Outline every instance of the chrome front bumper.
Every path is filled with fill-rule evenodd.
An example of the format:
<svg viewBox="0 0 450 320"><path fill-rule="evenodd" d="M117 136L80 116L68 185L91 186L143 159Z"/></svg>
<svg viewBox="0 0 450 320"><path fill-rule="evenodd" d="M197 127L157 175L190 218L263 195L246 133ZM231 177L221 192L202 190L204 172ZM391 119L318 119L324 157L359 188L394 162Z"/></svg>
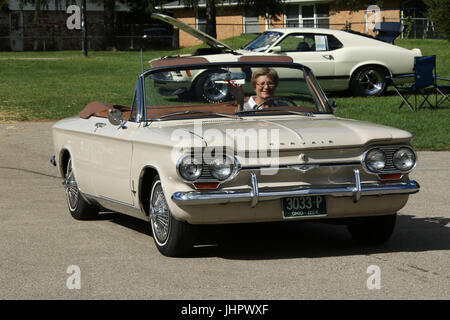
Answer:
<svg viewBox="0 0 450 320"><path fill-rule="evenodd" d="M285 197L302 196L312 196L321 195L337 197L352 197L355 203L363 196L374 196L400 194L410 194L417 193L420 188L419 184L415 181L391 183L361 184L359 170L354 169L354 185L346 186L324 187L304 186L296 188L278 190L274 189L264 190L259 189L256 175L252 172L251 179L251 190L244 190L201 192L196 191L182 192L175 192L172 196L172 200L179 205L190 205L221 204L239 202L247 202L254 208L259 201L266 201L280 199Z"/></svg>

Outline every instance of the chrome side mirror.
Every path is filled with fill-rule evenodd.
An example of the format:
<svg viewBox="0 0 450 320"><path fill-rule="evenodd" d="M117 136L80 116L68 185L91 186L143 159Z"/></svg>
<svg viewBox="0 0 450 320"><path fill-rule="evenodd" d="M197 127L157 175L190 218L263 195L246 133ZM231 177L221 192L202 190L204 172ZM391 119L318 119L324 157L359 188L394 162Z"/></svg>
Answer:
<svg viewBox="0 0 450 320"><path fill-rule="evenodd" d="M108 118L109 122L113 125L116 126L120 125L124 122L124 118L123 114L120 110L116 109L112 109L109 111Z"/></svg>
<svg viewBox="0 0 450 320"><path fill-rule="evenodd" d="M281 46L276 46L272 47L269 51L271 53L280 53L281 51Z"/></svg>

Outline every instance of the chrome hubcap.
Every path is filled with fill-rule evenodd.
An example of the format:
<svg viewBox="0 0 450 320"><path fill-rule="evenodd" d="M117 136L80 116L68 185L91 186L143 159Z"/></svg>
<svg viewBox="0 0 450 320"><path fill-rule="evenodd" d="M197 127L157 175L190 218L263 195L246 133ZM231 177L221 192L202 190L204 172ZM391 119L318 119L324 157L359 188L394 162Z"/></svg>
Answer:
<svg viewBox="0 0 450 320"><path fill-rule="evenodd" d="M79 194L77 183L73 172L71 159L70 158L67 166L65 178L63 182L66 194L69 207L71 211L75 210L77 206Z"/></svg>
<svg viewBox="0 0 450 320"><path fill-rule="evenodd" d="M208 78L204 83L203 88L204 95L210 100L214 102L223 99L227 96L228 91L227 86L226 84L219 84L215 83L210 79L212 78Z"/></svg>
<svg viewBox="0 0 450 320"><path fill-rule="evenodd" d="M170 212L160 183L159 181L154 185L151 196L150 211L150 219L155 239L162 246L166 241L168 237L169 233L170 221Z"/></svg>
<svg viewBox="0 0 450 320"><path fill-rule="evenodd" d="M379 73L375 70L367 70L362 73L359 79L359 85L366 95L375 95L380 92L383 88L383 84L384 82L381 74Z"/></svg>

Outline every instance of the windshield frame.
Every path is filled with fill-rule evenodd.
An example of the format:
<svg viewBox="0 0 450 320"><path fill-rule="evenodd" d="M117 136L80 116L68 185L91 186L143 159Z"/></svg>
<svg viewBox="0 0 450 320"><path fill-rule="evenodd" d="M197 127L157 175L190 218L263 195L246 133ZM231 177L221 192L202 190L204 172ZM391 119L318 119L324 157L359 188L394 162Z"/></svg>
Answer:
<svg viewBox="0 0 450 320"><path fill-rule="evenodd" d="M140 74L138 78L139 85L138 86L142 91L145 87L145 82L146 78L153 74L170 71L193 70L197 70L215 68L260 68L264 67L275 68L288 68L301 70L305 74L305 79L311 89L311 96L321 107L324 111L317 114L333 114L333 111L330 107L326 96L312 72L310 68L299 63L281 62L262 62L258 61L252 62L241 62L237 61L231 62L227 62L204 63L172 65L157 67L149 69ZM138 122L161 121L160 118L147 119L145 99L146 94L143 91L137 102L137 114L136 118ZM287 112L283 113L280 109L280 114L290 114ZM175 118L172 120L180 120L185 118ZM240 113L236 113L237 116Z"/></svg>

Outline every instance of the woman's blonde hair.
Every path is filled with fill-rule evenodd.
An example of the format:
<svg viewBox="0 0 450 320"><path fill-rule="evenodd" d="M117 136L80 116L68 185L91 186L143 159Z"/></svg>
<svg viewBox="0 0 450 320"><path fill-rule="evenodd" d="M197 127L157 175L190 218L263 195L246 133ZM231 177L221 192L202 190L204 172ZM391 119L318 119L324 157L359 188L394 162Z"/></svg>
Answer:
<svg viewBox="0 0 450 320"><path fill-rule="evenodd" d="M256 89L256 79L261 76L267 76L274 82L276 86L278 86L279 78L278 74L277 73L274 69L268 68L261 68L256 70L252 73L251 83L254 89L255 87Z"/></svg>

